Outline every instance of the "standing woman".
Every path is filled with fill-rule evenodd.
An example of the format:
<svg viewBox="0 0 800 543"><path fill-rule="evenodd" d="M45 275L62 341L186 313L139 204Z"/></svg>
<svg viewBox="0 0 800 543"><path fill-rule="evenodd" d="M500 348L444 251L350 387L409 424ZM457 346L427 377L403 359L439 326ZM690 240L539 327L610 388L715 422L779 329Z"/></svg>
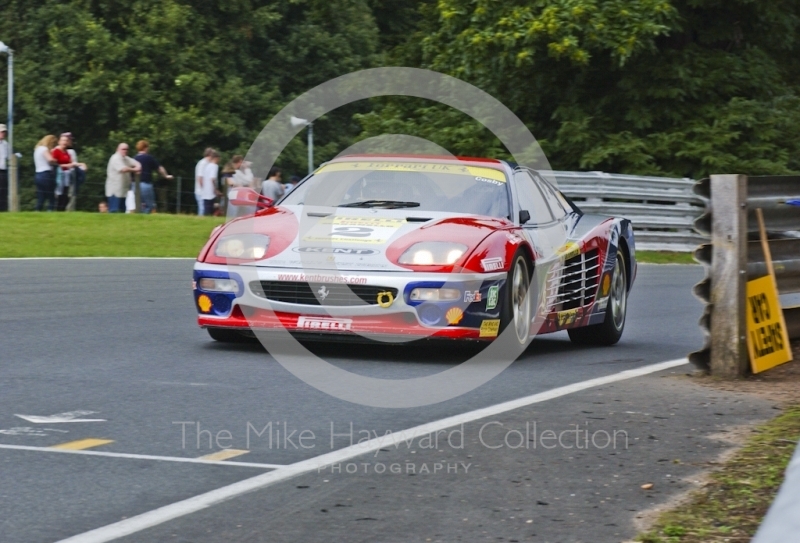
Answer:
<svg viewBox="0 0 800 543"><path fill-rule="evenodd" d="M34 154L35 172L35 183L37 200L35 210L40 212L43 208L45 200L49 200L49 211L55 210L55 175L54 166L57 162L53 157L51 151L56 147L56 137L53 135L46 135L35 147Z"/></svg>
<svg viewBox="0 0 800 543"><path fill-rule="evenodd" d="M52 152L52 156L58 164L55 193L57 197L57 211L65 211L69 202L71 186L73 182L73 169L80 166L86 166L74 162L69 150L71 143L71 134L65 133L60 136L58 142L57 146Z"/></svg>

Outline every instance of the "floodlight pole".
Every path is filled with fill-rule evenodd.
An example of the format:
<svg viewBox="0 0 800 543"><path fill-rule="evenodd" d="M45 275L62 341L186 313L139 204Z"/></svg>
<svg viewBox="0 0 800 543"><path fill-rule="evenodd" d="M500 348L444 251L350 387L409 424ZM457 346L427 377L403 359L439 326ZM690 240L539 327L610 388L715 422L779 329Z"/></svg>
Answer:
<svg viewBox="0 0 800 543"><path fill-rule="evenodd" d="M13 150L13 113L14 91L14 78L13 67L14 51L2 42L0 42L0 52L5 52L8 56L8 111L7 118L8 166L8 175L7 179L8 187L8 211L19 211L17 172L17 158Z"/></svg>

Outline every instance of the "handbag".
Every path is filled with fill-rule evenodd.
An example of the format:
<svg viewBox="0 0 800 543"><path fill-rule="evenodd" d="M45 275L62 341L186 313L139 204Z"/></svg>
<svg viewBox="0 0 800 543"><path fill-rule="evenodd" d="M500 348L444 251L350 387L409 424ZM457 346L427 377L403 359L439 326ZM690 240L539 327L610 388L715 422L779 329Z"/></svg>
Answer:
<svg viewBox="0 0 800 543"><path fill-rule="evenodd" d="M132 213L136 212L136 200L135 193L131 188L127 193L125 201L126 209L126 213Z"/></svg>

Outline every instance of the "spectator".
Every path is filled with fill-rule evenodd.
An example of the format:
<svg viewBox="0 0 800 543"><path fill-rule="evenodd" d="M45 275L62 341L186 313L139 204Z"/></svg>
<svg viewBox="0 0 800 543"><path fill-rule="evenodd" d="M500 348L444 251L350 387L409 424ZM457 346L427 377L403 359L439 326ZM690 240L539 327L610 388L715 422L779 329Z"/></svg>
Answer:
<svg viewBox="0 0 800 543"><path fill-rule="evenodd" d="M45 200L48 201L49 212L55 210L55 175L54 166L57 162L53 157L51 152L56 146L56 137L53 135L47 135L39 141L35 147L34 154L36 194L37 200L35 210L40 211L43 209Z"/></svg>
<svg viewBox="0 0 800 543"><path fill-rule="evenodd" d="M149 154L149 142L145 140L140 140L136 146L138 152L134 159L141 165L140 183L141 197L144 213L150 213L156 209L155 196L155 192L153 182L153 172L157 170L165 179L169 180L173 178L159 163L156 158Z"/></svg>
<svg viewBox="0 0 800 543"><path fill-rule="evenodd" d="M234 186L249 187L257 190L258 185L251 168L251 163L243 160L240 166L237 170L234 176Z"/></svg>
<svg viewBox="0 0 800 543"><path fill-rule="evenodd" d="M124 212L125 198L128 191L131 185L130 173L137 173L141 171L141 165L136 161L127 156L129 148L127 143L120 143L116 151L109 160L107 168L107 177L105 187L105 191L108 201L109 213Z"/></svg>
<svg viewBox="0 0 800 543"><path fill-rule="evenodd" d="M289 183L284 184L285 194L289 193L296 187L300 180L299 176L293 175L290 178Z"/></svg>
<svg viewBox="0 0 800 543"><path fill-rule="evenodd" d="M0 124L0 212L4 212L8 211L8 179L7 172L9 155L8 144L6 140L7 128L5 124Z"/></svg>
<svg viewBox="0 0 800 543"><path fill-rule="evenodd" d="M101 201L98 205L98 211L101 213L108 213L109 210L108 205L105 201Z"/></svg>
<svg viewBox="0 0 800 543"><path fill-rule="evenodd" d="M70 186L69 196L69 200L65 211L76 211L77 207L77 201L78 191L80 187L85 181L86 175L85 173L87 168L85 164L79 163L77 154L74 148L75 139L71 132L65 133L69 138L69 144L67 150L71 157L74 163L78 163L79 167L73 169L73 182Z"/></svg>
<svg viewBox="0 0 800 543"><path fill-rule="evenodd" d="M221 187L224 194L228 190L237 186L235 183L235 175L241 166L244 158L240 155L234 155L228 163L223 168L221 176Z"/></svg>
<svg viewBox="0 0 800 543"><path fill-rule="evenodd" d="M74 175L75 168L81 167L85 169L85 165L75 162L68 150L71 144L71 133L64 133L59 138L57 146L52 152L52 156L58 164L55 193L57 197L57 203L56 207L57 211L65 211L70 199L70 194L73 190L72 186L75 182Z"/></svg>
<svg viewBox="0 0 800 543"><path fill-rule="evenodd" d="M265 197L271 198L275 202L284 195L285 191L282 181L282 173L281 169L273 166L270 170L267 179L263 182L261 192Z"/></svg>
<svg viewBox="0 0 800 543"><path fill-rule="evenodd" d="M202 190L201 194L203 205L203 211L202 215L206 215L210 216L214 214L214 201L217 196L221 194L217 187L217 180L219 172L219 167L220 155L217 151L212 150L207 159L207 163L202 172L201 183L202 181Z"/></svg>
<svg viewBox="0 0 800 543"><path fill-rule="evenodd" d="M243 158L241 155L234 155L228 163L223 168L220 177L220 190L222 194L220 205L220 214L228 208L227 196L230 189L234 187L234 177L236 173L241 165Z"/></svg>
<svg viewBox="0 0 800 543"><path fill-rule="evenodd" d="M211 148L205 148L204 156L197 164L195 170L195 193L198 209L198 215L204 215L203 192L203 173L209 162L209 155L215 151Z"/></svg>

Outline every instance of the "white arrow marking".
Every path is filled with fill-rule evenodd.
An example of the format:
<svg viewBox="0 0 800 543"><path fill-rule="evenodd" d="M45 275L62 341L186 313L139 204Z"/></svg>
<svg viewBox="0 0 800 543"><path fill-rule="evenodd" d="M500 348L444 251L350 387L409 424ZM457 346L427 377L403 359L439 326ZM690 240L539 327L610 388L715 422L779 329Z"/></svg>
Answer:
<svg viewBox="0 0 800 543"><path fill-rule="evenodd" d="M73 411L69 412L61 413L48 416L40 416L15 414L15 416L23 419L29 422L37 424L50 424L76 422L103 422L107 419L83 419L78 417L80 417L96 413L98 413L93 411Z"/></svg>

